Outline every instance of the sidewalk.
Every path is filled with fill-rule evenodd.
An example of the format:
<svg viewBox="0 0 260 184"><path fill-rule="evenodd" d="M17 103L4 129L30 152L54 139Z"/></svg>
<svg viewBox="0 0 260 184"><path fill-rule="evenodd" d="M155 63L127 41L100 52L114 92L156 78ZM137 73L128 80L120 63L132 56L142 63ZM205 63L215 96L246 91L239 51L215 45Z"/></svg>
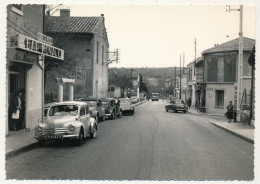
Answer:
<svg viewBox="0 0 260 184"><path fill-rule="evenodd" d="M34 130L27 131L23 130L19 131L10 131L8 137L7 135L5 143L6 147L6 158L9 158L24 151L29 150L37 146L38 145L38 141L34 138ZM148 101L146 100L139 102L134 104L134 106L138 106Z"/></svg>
<svg viewBox="0 0 260 184"><path fill-rule="evenodd" d="M10 131L8 136L7 136L5 141L6 145L5 149L6 151L6 158L8 158L14 155L30 149L36 146L37 146L37 141L34 137L34 130L27 131L23 130L19 130L21 131Z"/></svg>
<svg viewBox="0 0 260 184"><path fill-rule="evenodd" d="M206 118L209 123L215 126L231 133L232 134L237 136L249 142L254 143L254 128L244 123L228 123L227 120L224 115L208 114L204 113L200 113L195 110L197 109L189 109L188 112L192 114L202 116Z"/></svg>

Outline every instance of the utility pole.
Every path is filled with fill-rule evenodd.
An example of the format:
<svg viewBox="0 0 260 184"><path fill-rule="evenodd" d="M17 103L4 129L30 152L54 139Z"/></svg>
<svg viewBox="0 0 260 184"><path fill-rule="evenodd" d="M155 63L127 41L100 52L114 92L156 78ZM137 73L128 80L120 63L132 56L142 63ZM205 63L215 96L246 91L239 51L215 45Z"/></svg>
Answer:
<svg viewBox="0 0 260 184"><path fill-rule="evenodd" d="M175 67L175 88L174 86L175 90L174 93L174 97L176 97L176 65Z"/></svg>
<svg viewBox="0 0 260 184"><path fill-rule="evenodd" d="M181 54L180 57L180 86L179 84L180 88L180 92L179 97L181 100L181 78L182 74L181 76L182 71L181 66Z"/></svg>
<svg viewBox="0 0 260 184"><path fill-rule="evenodd" d="M137 92L137 96L138 102L140 100L139 97L140 97L139 94L140 80L140 76L139 75L140 75L138 70L138 78Z"/></svg>
<svg viewBox="0 0 260 184"><path fill-rule="evenodd" d="M185 75L184 69L185 63L185 52L183 52L183 75Z"/></svg>
<svg viewBox="0 0 260 184"><path fill-rule="evenodd" d="M241 102L241 98L243 89L242 85L243 75L243 4L242 6L241 4L239 9L232 9L231 10L230 5L226 7L229 8L225 10L228 12L233 11L240 11L240 15L239 24L240 24L239 29L239 54L238 61L239 59L238 68L238 73L237 90L237 94L234 95L237 96L237 99L234 99L236 108L237 108L237 120L240 121L240 116L241 110L240 112L240 107L239 103Z"/></svg>
<svg viewBox="0 0 260 184"><path fill-rule="evenodd" d="M196 41L196 37L195 39L195 43L194 41L195 45L195 55L194 66L196 62L196 46L197 42ZM194 69L194 76L196 74L195 70L195 66Z"/></svg>

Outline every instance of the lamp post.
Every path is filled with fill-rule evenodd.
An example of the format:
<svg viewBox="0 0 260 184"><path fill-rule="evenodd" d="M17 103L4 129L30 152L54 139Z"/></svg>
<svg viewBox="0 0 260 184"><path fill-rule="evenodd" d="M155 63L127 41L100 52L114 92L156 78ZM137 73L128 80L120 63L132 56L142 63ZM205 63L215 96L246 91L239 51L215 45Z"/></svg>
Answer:
<svg viewBox="0 0 260 184"><path fill-rule="evenodd" d="M238 11L240 12L240 16L239 23L240 24L239 29L239 46L238 69L238 73L237 90L237 94L234 95L237 95L237 99L238 100L234 99L236 107L237 107L237 113L238 117L237 120L240 121L240 107L239 103L241 99L242 90L243 90L242 86L243 74L243 4L242 6L241 4L239 9L231 9L229 4L226 10L227 12L234 11Z"/></svg>

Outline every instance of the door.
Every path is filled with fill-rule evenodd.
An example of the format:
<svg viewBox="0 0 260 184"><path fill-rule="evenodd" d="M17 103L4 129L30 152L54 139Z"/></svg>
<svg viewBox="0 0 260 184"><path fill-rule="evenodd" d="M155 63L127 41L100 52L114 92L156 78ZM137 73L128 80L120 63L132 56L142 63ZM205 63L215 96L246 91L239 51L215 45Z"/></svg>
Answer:
<svg viewBox="0 0 260 184"><path fill-rule="evenodd" d="M81 106L80 108L80 112L79 117L80 115L79 119L82 124L83 124L84 132L85 136L84 134L85 138L88 132L88 119L86 113L86 107L85 106Z"/></svg>

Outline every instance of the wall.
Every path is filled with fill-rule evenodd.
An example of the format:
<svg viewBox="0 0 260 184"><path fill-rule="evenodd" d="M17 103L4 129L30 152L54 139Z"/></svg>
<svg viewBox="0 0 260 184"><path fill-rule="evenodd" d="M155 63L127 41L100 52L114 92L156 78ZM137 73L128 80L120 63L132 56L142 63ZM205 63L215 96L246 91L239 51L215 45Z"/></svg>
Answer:
<svg viewBox="0 0 260 184"><path fill-rule="evenodd" d="M43 5L22 5L21 11L17 9L10 5L8 5L7 8L7 47L9 47L11 43L10 44L11 37L13 37L19 33L26 36L33 38L37 38L37 32L42 33L43 27ZM25 114L26 128L34 128L38 122L38 119L41 119L42 103L42 71L38 65L34 62L30 69L30 65L22 64L26 68L25 73L23 78L19 78L19 83L25 83L25 88L26 94L25 98L26 104L26 110ZM7 101L7 105L9 96L8 90L9 86L7 84L7 94L8 92ZM9 66L9 63L13 60L7 60L7 66ZM7 72L9 69L7 67ZM9 58L9 56L6 57Z"/></svg>
<svg viewBox="0 0 260 184"><path fill-rule="evenodd" d="M27 98L26 103L27 108L26 111L26 127L32 129L38 124L38 120L40 119L41 121L42 109L42 86L43 88L42 81L42 71L38 65L33 65L32 68L27 71L27 77L26 94Z"/></svg>
<svg viewBox="0 0 260 184"><path fill-rule="evenodd" d="M102 97L107 97L108 89L108 63L107 65L108 55L109 45L107 42L106 37L104 34L105 30L105 26L102 22L97 29L95 33L94 43L93 66L93 96ZM102 46L104 47L102 54ZM102 55L103 53L103 63L102 60ZM97 48L98 50L98 57L97 54ZM98 49L97 46L97 41L98 43ZM96 84L97 80L99 82Z"/></svg>
<svg viewBox="0 0 260 184"><path fill-rule="evenodd" d="M57 86L56 77L71 78L75 78L74 93L74 98L80 98L84 97L93 96L93 72L92 67L93 69L92 63L94 50L93 49L93 40L92 36L88 35L83 35L81 36L69 34L47 34L52 37L54 41L55 45L60 46L64 49L65 56L64 57L64 61L54 61L57 62L61 62L67 67L65 68L61 67L55 68L47 73L47 79L45 89L46 100L50 98L50 94L52 92L53 98L57 98L57 90L58 90ZM65 85L64 90L64 100L68 100L68 91Z"/></svg>
<svg viewBox="0 0 260 184"><path fill-rule="evenodd" d="M215 83L217 84L207 84L206 91L206 112L209 114L217 114L224 115L226 111L226 106L227 106L229 101L233 101L234 103L234 85L232 84L219 84ZM216 90L224 90L224 104L223 108L215 107L216 97Z"/></svg>

